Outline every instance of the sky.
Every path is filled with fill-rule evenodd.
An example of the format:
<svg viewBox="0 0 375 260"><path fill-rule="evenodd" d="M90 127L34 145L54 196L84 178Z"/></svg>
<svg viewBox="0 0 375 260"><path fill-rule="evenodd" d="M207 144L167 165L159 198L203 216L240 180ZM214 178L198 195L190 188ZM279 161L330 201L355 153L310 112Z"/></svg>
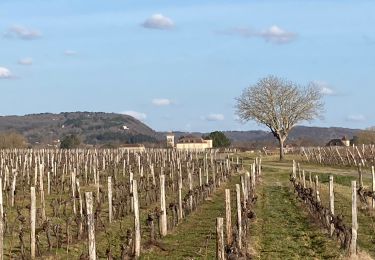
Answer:
<svg viewBox="0 0 375 260"><path fill-rule="evenodd" d="M76 111L114 112L132 115L159 131L176 131L251 130L264 128L253 122L240 123L235 114L235 98L239 96L243 89L254 84L262 77L274 75L305 85L313 81L324 94L325 109L324 118L303 124L313 126L363 128L375 125L374 101L375 97L375 1L313 0L282 1L198 0L181 1L171 0L150 1L102 0L79 1L75 0L0 0L0 115L19 115L49 112L54 113Z"/></svg>

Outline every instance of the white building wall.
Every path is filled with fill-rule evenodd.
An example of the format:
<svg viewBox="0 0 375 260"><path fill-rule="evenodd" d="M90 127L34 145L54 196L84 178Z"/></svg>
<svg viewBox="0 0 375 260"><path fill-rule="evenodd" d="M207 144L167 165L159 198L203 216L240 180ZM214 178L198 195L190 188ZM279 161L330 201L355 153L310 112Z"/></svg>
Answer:
<svg viewBox="0 0 375 260"><path fill-rule="evenodd" d="M202 151L203 150L208 149L210 148L208 144L206 143L177 143L176 146L177 149L180 150L198 150Z"/></svg>
<svg viewBox="0 0 375 260"><path fill-rule="evenodd" d="M212 140L208 139L210 140L205 140L205 141L207 144L208 148L213 148L213 140Z"/></svg>

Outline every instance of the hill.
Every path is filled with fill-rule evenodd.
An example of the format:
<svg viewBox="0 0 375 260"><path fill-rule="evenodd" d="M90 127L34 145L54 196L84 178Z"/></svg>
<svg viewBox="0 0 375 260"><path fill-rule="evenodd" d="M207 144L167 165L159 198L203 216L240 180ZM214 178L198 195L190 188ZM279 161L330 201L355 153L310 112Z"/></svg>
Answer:
<svg viewBox="0 0 375 260"><path fill-rule="evenodd" d="M142 122L130 116L121 114L96 112L64 112L59 114L46 113L38 114L33 114L21 116L0 116L0 132L16 132L25 136L31 145L46 144L56 144L58 140L69 134L77 134L83 142L87 144L98 145L116 143L133 143L156 142L160 139L160 135Z"/></svg>
<svg viewBox="0 0 375 260"><path fill-rule="evenodd" d="M130 116L121 114L97 112L64 112L57 114L47 113L26 115L22 116L0 116L0 132L16 132L21 134L26 137L31 146L42 144L56 145L57 141L70 134L77 134L85 144L95 145L129 143L153 143L164 142L166 132L156 132L148 126L140 121ZM287 143L306 146L311 145L325 145L330 139L337 138L344 136L351 138L359 132L359 129L353 129L334 127L327 128L321 127L316 127L296 126L290 133ZM276 145L276 140L270 132L259 130L251 131L224 131L225 135L230 139L234 145L250 147L258 147ZM192 133L180 132L174 132L176 139L184 135L190 134L197 135L206 135L209 133L204 133L196 132Z"/></svg>
<svg viewBox="0 0 375 260"><path fill-rule="evenodd" d="M304 146L317 145L323 146L330 140L336 138L340 138L345 136L351 139L361 130L359 129L354 129L335 127L317 127L297 126L293 128L287 140L287 144L292 144ZM277 141L270 132L261 130L253 130L251 131L223 131L226 136L231 140L234 145L250 147L275 146L277 145ZM174 132L177 139L182 136L187 134L200 135L206 135L209 133L202 133L196 132L192 133L180 132Z"/></svg>
<svg viewBox="0 0 375 260"><path fill-rule="evenodd" d="M337 138L341 138L345 136L350 139L351 139L362 130L360 129L355 129L335 127L316 127L296 126L291 132L290 136L290 140L295 140L302 139L311 140L321 145L325 144L332 139Z"/></svg>
<svg viewBox="0 0 375 260"><path fill-rule="evenodd" d="M288 143L299 143L297 144L305 143L305 145L311 144L312 145L324 145L330 140L336 138L340 138L345 136L351 139L361 130L359 129L354 129L335 127L317 127L297 126L292 129L288 138ZM260 142L264 142L271 141L275 139L271 133L266 131L225 131L224 133L234 142L246 142L252 140Z"/></svg>

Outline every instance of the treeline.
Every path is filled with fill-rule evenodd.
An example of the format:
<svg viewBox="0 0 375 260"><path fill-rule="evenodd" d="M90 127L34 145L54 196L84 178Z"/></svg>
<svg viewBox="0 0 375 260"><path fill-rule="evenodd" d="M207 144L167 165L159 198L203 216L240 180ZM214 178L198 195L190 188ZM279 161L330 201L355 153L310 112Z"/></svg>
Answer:
<svg viewBox="0 0 375 260"><path fill-rule="evenodd" d="M105 132L105 133L94 135L89 136L85 138L77 134L69 134L62 137L60 144L60 148L67 149L71 149L85 146L86 145L103 145L113 147L117 147L123 144L132 144L145 143L154 144L159 143L157 139L153 137L141 134L131 135L120 133ZM8 149L21 148L32 147L27 140L23 135L13 132L8 133L0 133L0 149ZM41 144L37 143L42 146L45 144ZM48 145L47 143L44 145Z"/></svg>
<svg viewBox="0 0 375 260"><path fill-rule="evenodd" d="M122 133L116 132L104 132L104 133L93 135L88 136L85 141L89 144L104 143L113 143L117 142L124 143L132 144L149 142L150 143L155 143L159 141L155 138L147 135L140 134L130 135Z"/></svg>
<svg viewBox="0 0 375 260"><path fill-rule="evenodd" d="M357 135L353 137L352 143L355 145L364 144L375 144L375 130L362 130L364 131L360 131Z"/></svg>
<svg viewBox="0 0 375 260"><path fill-rule="evenodd" d="M27 146L27 142L25 138L21 135L17 133L9 132L11 133L0 133L0 149L15 148L24 148Z"/></svg>

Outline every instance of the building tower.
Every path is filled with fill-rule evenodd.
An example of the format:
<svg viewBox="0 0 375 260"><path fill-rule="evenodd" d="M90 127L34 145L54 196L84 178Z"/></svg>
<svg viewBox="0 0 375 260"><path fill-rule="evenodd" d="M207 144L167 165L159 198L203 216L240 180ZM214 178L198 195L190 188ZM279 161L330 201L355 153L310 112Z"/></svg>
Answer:
<svg viewBox="0 0 375 260"><path fill-rule="evenodd" d="M167 147L169 148L173 148L175 147L175 143L174 139L175 137L173 133L170 133L166 135L167 141Z"/></svg>
<svg viewBox="0 0 375 260"><path fill-rule="evenodd" d="M345 135L342 139L342 142L344 146L349 147L350 145L350 141Z"/></svg>

